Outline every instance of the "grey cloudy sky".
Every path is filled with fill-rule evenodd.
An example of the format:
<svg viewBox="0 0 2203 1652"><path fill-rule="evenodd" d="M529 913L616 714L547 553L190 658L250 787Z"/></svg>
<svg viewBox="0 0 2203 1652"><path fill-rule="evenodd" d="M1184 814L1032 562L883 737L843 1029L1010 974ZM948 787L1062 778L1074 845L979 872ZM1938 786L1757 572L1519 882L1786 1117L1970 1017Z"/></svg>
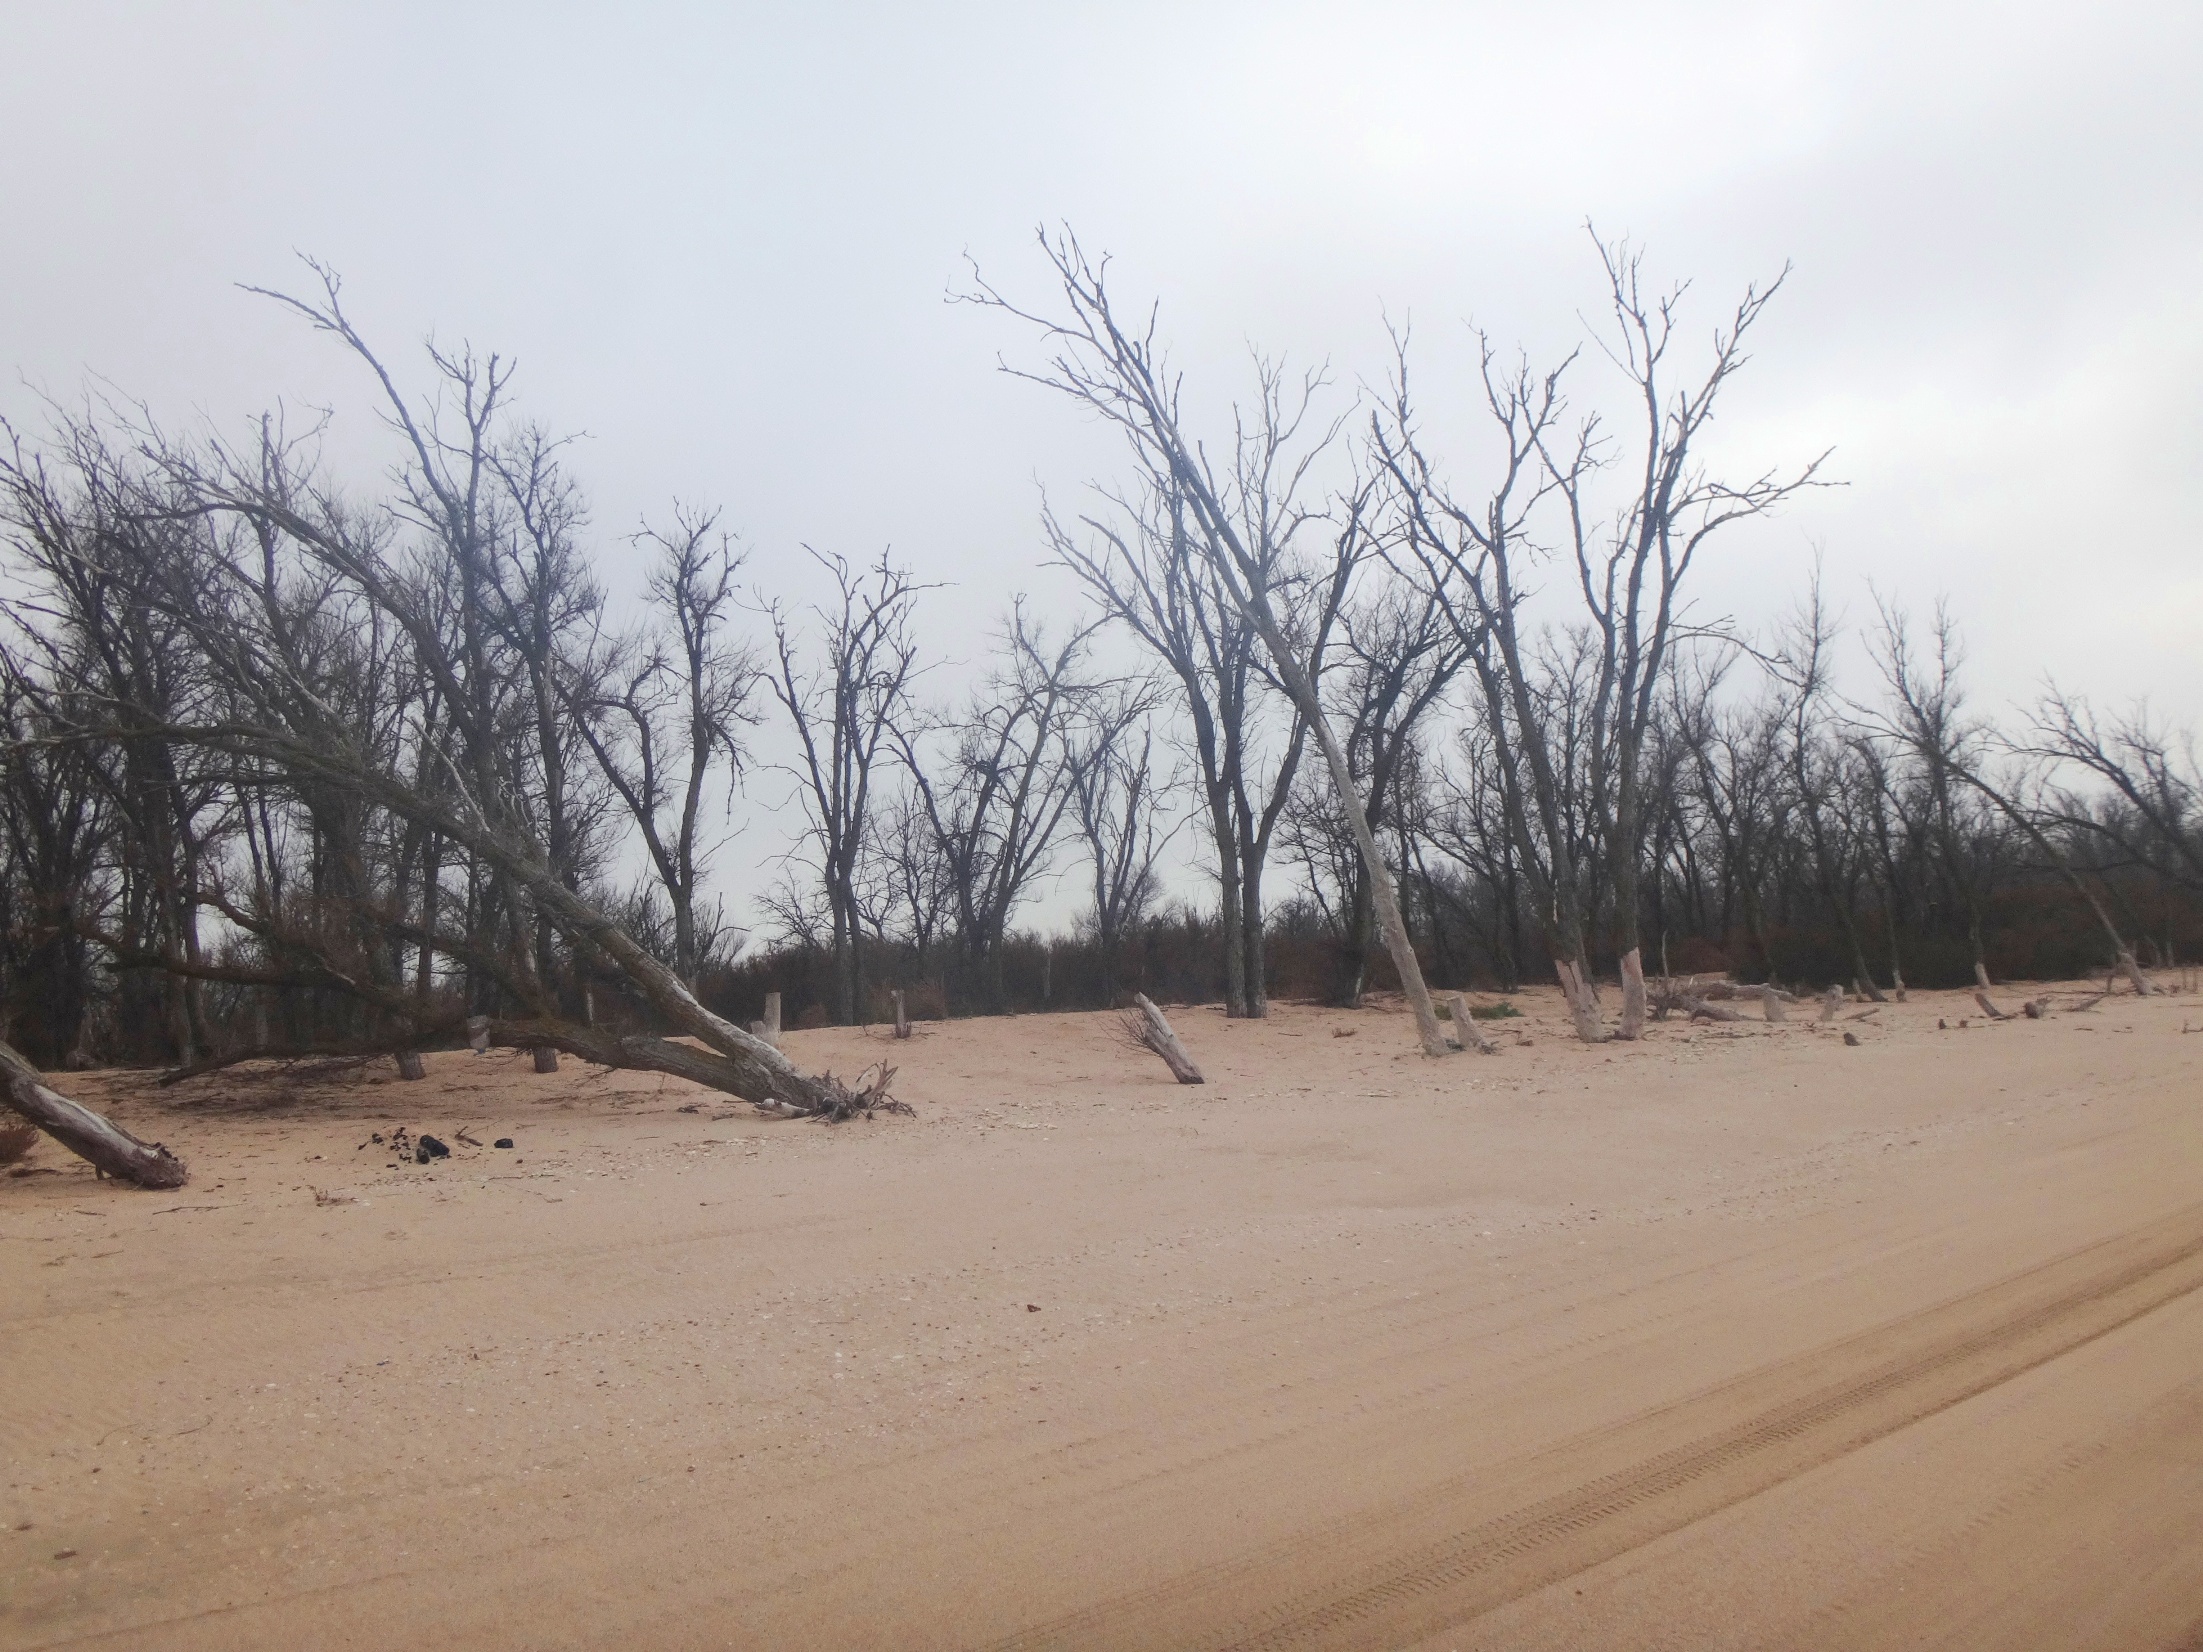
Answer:
<svg viewBox="0 0 2203 1652"><path fill-rule="evenodd" d="M1751 620L1787 604L1821 546L1834 595L1858 618L1869 579L1923 607L1948 590L1966 627L1984 699L2024 694L2045 669L2110 699L2143 693L2186 722L2203 699L2203 8L2190 4L742 6L17 4L0 61L0 413L36 424L36 390L74 396L94 373L176 421L237 419L279 397L337 407L336 458L372 470L368 388L328 347L232 283L296 284L295 250L338 266L358 320L396 357L432 330L518 356L527 410L592 438L577 457L606 544L675 495L723 503L766 583L801 589L800 541L864 557L886 542L944 582L932 622L962 650L1013 588L1062 591L1034 567L1039 489L1068 495L1115 458L1068 410L993 370L1030 346L998 317L942 302L968 250L1005 287L1044 296L1031 229L1062 218L1116 257L1124 289L1159 296L1178 360L1198 385L1238 388L1248 342L1332 363L1345 389L1383 374L1383 315L1412 316L1433 382L1465 367L1464 319L1549 354L1598 296L1583 220L1644 242L1654 271L1694 277L1704 326L1747 279L1796 265L1722 424L1737 462L1834 449L1847 484L1736 540L1707 578L1714 602Z"/></svg>

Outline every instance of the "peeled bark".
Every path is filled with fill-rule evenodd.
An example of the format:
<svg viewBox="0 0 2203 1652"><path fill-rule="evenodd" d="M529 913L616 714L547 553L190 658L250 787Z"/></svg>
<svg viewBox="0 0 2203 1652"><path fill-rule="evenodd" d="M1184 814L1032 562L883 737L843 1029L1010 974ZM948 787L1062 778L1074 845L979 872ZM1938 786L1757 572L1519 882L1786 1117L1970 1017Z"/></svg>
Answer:
<svg viewBox="0 0 2203 1652"><path fill-rule="evenodd" d="M1188 1085L1204 1083L1204 1076L1158 1007L1145 994L1135 994L1136 1012L1128 1012L1125 1018L1127 1030L1133 1041L1161 1057L1179 1083Z"/></svg>
<svg viewBox="0 0 2203 1652"><path fill-rule="evenodd" d="M1465 1051L1473 1047L1482 1054L1497 1054L1497 1046L1473 1015L1465 994L1456 993L1451 996L1451 1007L1457 1043Z"/></svg>
<svg viewBox="0 0 2203 1652"><path fill-rule="evenodd" d="M1622 994L1621 1024L1615 1036L1625 1040L1636 1040L1642 1036L1646 1018L1646 991L1640 949L1632 947L1623 954L1620 963Z"/></svg>
<svg viewBox="0 0 2203 1652"><path fill-rule="evenodd" d="M40 1074L11 1047L0 1042L0 1091L13 1109L108 1176L151 1189L182 1187L188 1179L187 1167L161 1144L148 1144L44 1085Z"/></svg>
<svg viewBox="0 0 2203 1652"><path fill-rule="evenodd" d="M1580 970L1574 961L1556 956L1554 965L1579 1038L1586 1043L1604 1042L1608 1036L1591 988L1587 972Z"/></svg>

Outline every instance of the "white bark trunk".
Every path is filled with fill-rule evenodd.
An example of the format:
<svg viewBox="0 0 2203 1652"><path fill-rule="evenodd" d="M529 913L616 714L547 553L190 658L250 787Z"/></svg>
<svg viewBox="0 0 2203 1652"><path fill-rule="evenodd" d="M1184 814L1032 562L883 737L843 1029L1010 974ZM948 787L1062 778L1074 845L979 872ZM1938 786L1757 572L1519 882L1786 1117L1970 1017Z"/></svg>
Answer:
<svg viewBox="0 0 2203 1652"><path fill-rule="evenodd" d="M9 1046L0 1042L0 1094L13 1109L107 1175L147 1188L165 1189L183 1186L189 1177L185 1164L159 1143L147 1144L94 1112L46 1087L39 1073Z"/></svg>
<svg viewBox="0 0 2203 1652"><path fill-rule="evenodd" d="M1465 994L1456 993L1451 996L1451 1007L1457 1042L1462 1050L1474 1049L1483 1054L1497 1054L1497 1046L1473 1015Z"/></svg>
<svg viewBox="0 0 2203 1652"><path fill-rule="evenodd" d="M1205 1076L1185 1048L1161 1010L1144 994L1135 994L1135 1001L1143 1028L1141 1040L1145 1046L1161 1057L1180 1084L1202 1084Z"/></svg>
<svg viewBox="0 0 2203 1652"><path fill-rule="evenodd" d="M1579 1038L1586 1043L1604 1042L1608 1036L1587 976L1578 970L1572 961L1556 958L1554 965Z"/></svg>
<svg viewBox="0 0 2203 1652"><path fill-rule="evenodd" d="M1646 1020L1646 989L1640 950L1632 947L1621 958L1622 1005L1621 1024L1616 1036L1625 1040L1636 1040L1642 1037Z"/></svg>

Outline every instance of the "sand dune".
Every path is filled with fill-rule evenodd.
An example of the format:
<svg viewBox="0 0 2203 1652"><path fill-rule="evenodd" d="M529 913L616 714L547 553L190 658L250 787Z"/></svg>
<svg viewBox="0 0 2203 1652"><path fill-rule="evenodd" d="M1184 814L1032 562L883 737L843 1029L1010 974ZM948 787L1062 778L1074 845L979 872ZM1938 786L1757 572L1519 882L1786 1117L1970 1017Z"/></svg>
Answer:
<svg viewBox="0 0 2203 1652"><path fill-rule="evenodd" d="M1211 1082L1182 1089L1100 1015L928 1025L907 1045L852 1031L791 1034L798 1060L847 1072L886 1056L918 1116L833 1127L764 1120L672 1081L440 1054L426 1082L238 1073L164 1092L126 1074L69 1080L69 1088L192 1162L181 1193L121 1190L46 1146L0 1191L0 1645L11 1647L2171 1647L2203 1639L2203 1043L2196 1000L2111 998L2091 1012L1984 1025L1969 997L1922 994L1861 1023L1657 1027L1641 1047L1573 1045L1552 995L1527 993L1495 1057L1420 1058L1404 1013L1283 1007L1264 1024L1175 1012ZM455 1144L436 1165L395 1162L370 1137L402 1125Z"/></svg>

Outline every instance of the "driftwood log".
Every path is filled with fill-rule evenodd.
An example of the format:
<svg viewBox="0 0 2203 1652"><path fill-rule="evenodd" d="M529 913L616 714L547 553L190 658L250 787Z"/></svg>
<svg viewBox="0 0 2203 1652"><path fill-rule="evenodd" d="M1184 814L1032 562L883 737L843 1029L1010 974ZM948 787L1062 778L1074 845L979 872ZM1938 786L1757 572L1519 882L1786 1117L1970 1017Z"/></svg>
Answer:
<svg viewBox="0 0 2203 1652"><path fill-rule="evenodd" d="M1204 1076L1173 1030L1163 1012L1144 994L1135 994L1135 1009L1124 1012L1121 1023L1132 1042L1155 1053L1163 1060L1180 1084L1203 1084Z"/></svg>
<svg viewBox="0 0 2203 1652"><path fill-rule="evenodd" d="M1497 1046L1475 1017L1464 993L1451 994L1450 1004L1456 1043L1464 1052L1472 1048L1483 1054L1497 1054Z"/></svg>
<svg viewBox="0 0 2203 1652"><path fill-rule="evenodd" d="M96 1113L46 1087L40 1074L11 1047L0 1041L0 1081L4 1081L5 1100L16 1111L108 1176L147 1188L165 1189L183 1186L189 1177L185 1164L159 1143L147 1144Z"/></svg>
<svg viewBox="0 0 2203 1652"><path fill-rule="evenodd" d="M1995 1020L2003 1020L2011 1018L2008 1012L2003 1011L1992 1002L1985 991L1976 990L1973 995L1976 1002L1987 1015Z"/></svg>

